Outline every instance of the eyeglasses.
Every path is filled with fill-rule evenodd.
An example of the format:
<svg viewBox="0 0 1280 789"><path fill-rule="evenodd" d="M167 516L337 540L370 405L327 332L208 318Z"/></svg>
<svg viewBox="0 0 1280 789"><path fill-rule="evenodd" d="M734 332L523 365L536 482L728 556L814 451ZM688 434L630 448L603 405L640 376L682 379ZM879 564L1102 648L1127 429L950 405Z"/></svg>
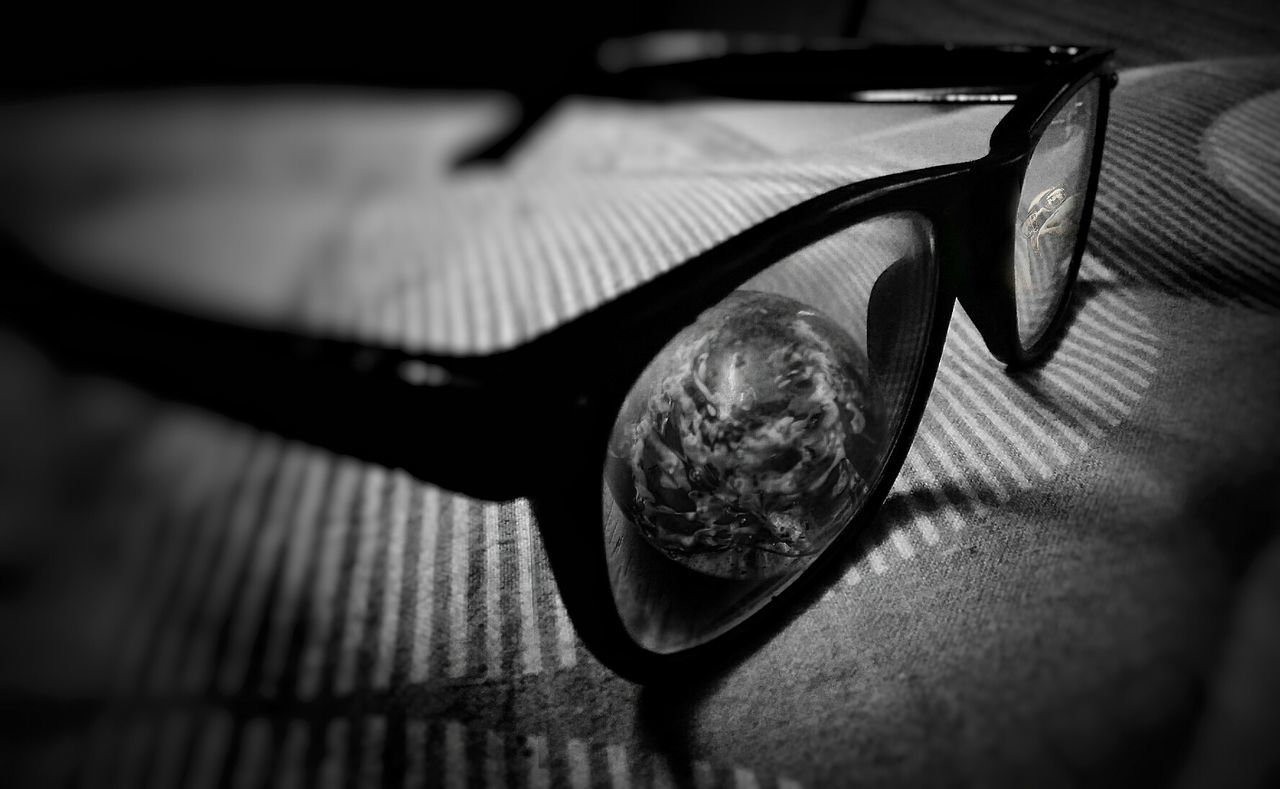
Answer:
<svg viewBox="0 0 1280 789"><path fill-rule="evenodd" d="M699 53L680 55L679 39L647 39L602 49L603 72L580 92L653 100L711 96L782 101L980 103L1012 105L991 135L989 153L977 161L931 167L840 186L780 212L589 313L518 347L485 356L436 355L222 323L111 295L62 279L13 240L6 240L2 317L62 357L228 413L264 428L411 473L461 493L489 499L530 498L562 598L583 642L610 668L643 681L714 663L726 648L798 593L799 581L848 550L872 520L903 464L931 389L954 305L959 300L994 356L1011 366L1032 365L1050 353L1061 331L1086 239L1097 182L1113 72L1110 51L1083 47L797 46L781 52L726 44L711 57L702 38Z"/></svg>

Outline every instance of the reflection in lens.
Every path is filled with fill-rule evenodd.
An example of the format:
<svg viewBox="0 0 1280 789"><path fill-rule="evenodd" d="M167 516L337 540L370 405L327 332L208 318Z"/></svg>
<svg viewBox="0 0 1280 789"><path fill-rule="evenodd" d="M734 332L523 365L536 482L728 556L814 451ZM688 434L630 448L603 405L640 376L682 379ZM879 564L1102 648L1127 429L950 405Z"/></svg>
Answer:
<svg viewBox="0 0 1280 789"><path fill-rule="evenodd" d="M1015 292L1020 343L1028 349L1037 342L1054 318L1067 285L1076 247L1090 173L1100 85L1095 80L1077 92L1057 114L1040 138L1029 162L1021 193L1015 244Z"/></svg>
<svg viewBox="0 0 1280 789"><path fill-rule="evenodd" d="M871 411L866 354L860 345L834 322L801 302L778 294L741 290L709 310L671 342L659 363L658 381L634 422L624 426L616 444L629 468L636 495L621 504L650 544L681 565L718 577L758 579L784 573L798 558L812 553L849 520L874 468L878 420Z"/></svg>
<svg viewBox="0 0 1280 789"><path fill-rule="evenodd" d="M603 511L615 604L625 625L640 644L655 651L677 651L705 641L747 617L794 578L847 527L878 480L893 436L902 422L926 347L937 282L929 224L916 214L895 214L864 221L773 265L678 332L635 382L617 418L606 459Z"/></svg>

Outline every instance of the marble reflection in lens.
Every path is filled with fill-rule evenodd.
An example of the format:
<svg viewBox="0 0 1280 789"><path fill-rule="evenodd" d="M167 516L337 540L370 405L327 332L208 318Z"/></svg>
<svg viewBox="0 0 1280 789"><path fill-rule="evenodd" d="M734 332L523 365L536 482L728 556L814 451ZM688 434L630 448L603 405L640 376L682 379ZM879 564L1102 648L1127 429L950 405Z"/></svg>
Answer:
<svg viewBox="0 0 1280 789"><path fill-rule="evenodd" d="M761 292L737 291L675 337L646 371L613 431L607 473L614 499L651 546L675 562L700 573L723 578L758 579L781 575L824 547L847 524L868 490L882 431L868 385L866 350L832 320L793 298Z"/></svg>

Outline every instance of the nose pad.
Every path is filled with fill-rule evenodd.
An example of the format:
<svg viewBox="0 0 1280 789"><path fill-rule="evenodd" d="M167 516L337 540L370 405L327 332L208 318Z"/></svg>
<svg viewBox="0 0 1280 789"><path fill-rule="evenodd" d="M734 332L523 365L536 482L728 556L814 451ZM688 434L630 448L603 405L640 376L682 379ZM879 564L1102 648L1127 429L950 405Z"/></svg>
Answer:
<svg viewBox="0 0 1280 789"><path fill-rule="evenodd" d="M887 267L872 286L867 309L867 348L871 386L879 412L896 415L898 402L912 381L919 356L919 347L927 322L921 313L919 272L924 268L910 258L903 258Z"/></svg>

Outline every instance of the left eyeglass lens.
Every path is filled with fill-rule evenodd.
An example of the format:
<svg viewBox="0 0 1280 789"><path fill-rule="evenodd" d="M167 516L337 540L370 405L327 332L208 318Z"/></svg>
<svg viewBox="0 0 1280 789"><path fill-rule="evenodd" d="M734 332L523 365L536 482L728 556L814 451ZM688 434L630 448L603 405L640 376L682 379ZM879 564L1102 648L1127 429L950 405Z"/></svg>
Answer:
<svg viewBox="0 0 1280 789"><path fill-rule="evenodd" d="M655 652L674 652L702 644L747 618L802 573L849 525L880 478L892 441L902 427L926 350L938 283L930 224L917 213L894 213L865 220L808 247L765 270L675 335L635 382L617 416L607 455L603 493L603 521L614 601L624 625L640 645Z"/></svg>

